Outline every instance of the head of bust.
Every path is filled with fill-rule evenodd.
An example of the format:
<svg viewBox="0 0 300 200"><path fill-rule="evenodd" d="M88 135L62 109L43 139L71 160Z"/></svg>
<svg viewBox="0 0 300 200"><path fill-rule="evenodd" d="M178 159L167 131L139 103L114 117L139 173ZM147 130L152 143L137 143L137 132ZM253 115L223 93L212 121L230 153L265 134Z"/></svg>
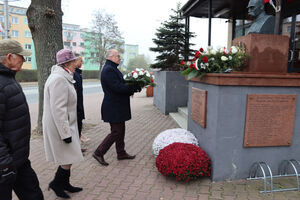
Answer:
<svg viewBox="0 0 300 200"><path fill-rule="evenodd" d="M256 18L258 16L262 13L265 12L264 9L264 1L262 0L250 0L247 7L248 9L248 14L252 17Z"/></svg>

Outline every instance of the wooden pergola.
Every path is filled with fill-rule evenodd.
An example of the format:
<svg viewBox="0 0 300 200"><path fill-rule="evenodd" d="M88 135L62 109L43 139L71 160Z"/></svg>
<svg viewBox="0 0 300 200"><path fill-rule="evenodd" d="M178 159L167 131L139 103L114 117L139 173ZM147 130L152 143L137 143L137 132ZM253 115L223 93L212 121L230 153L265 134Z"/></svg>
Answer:
<svg viewBox="0 0 300 200"><path fill-rule="evenodd" d="M243 20L243 26L244 24L244 20L248 19L247 12L248 14L247 7L249 0L190 0L181 8L182 14L185 18L186 22L186 31L189 32L190 22L190 17L203 18L208 18L209 22L208 33L208 45L211 46L211 24L212 18L221 18L228 19L232 20L232 38L236 37L235 36L235 20ZM293 53L294 50L296 21L296 15L300 13L300 0L277 0L281 5L280 11L275 13L275 11L271 10L276 17L275 28L274 34L281 34L282 20L288 17L292 17L291 35L290 36L291 39L290 44L290 49ZM289 72L292 67L293 66L289 66ZM190 41L186 41L187 45Z"/></svg>

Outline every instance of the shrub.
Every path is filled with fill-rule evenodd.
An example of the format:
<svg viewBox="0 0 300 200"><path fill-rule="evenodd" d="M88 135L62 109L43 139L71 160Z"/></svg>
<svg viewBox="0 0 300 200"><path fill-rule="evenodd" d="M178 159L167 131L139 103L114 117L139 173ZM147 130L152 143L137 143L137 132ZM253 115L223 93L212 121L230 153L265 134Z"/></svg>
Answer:
<svg viewBox="0 0 300 200"><path fill-rule="evenodd" d="M176 180L188 182L190 180L205 176L210 176L211 172L211 162L208 156L201 148L196 146L192 144L180 143L173 143L166 147L160 151L158 156L156 159L156 166L158 170L161 174L165 176L176 177Z"/></svg>

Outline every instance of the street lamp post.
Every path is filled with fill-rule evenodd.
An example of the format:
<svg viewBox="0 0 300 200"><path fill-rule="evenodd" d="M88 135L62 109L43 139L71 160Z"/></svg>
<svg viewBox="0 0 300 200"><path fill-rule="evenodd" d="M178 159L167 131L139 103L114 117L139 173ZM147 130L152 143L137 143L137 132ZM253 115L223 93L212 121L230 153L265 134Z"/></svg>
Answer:
<svg viewBox="0 0 300 200"><path fill-rule="evenodd" d="M9 38L9 22L8 7L8 0L4 0L4 37L5 39Z"/></svg>
<svg viewBox="0 0 300 200"><path fill-rule="evenodd" d="M9 38L9 15L8 2L11 1L19 1L17 0L3 0L4 6L4 37L5 39Z"/></svg>

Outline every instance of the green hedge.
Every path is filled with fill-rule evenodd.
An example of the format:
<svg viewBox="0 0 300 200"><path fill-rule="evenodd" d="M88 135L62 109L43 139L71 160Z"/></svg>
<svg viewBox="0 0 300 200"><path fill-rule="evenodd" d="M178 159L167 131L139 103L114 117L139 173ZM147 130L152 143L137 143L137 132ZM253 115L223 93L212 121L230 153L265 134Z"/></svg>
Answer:
<svg viewBox="0 0 300 200"><path fill-rule="evenodd" d="M16 80L20 82L36 82L37 80L37 70L22 69L21 71L16 73Z"/></svg>
<svg viewBox="0 0 300 200"><path fill-rule="evenodd" d="M36 82L37 80L37 70L22 69L19 73L18 71L16 75L16 80L19 82ZM99 79L100 70L83 70L82 75L83 79Z"/></svg>
<svg viewBox="0 0 300 200"><path fill-rule="evenodd" d="M83 70L82 73L82 78L85 79L99 79L100 77L100 71L98 70Z"/></svg>

